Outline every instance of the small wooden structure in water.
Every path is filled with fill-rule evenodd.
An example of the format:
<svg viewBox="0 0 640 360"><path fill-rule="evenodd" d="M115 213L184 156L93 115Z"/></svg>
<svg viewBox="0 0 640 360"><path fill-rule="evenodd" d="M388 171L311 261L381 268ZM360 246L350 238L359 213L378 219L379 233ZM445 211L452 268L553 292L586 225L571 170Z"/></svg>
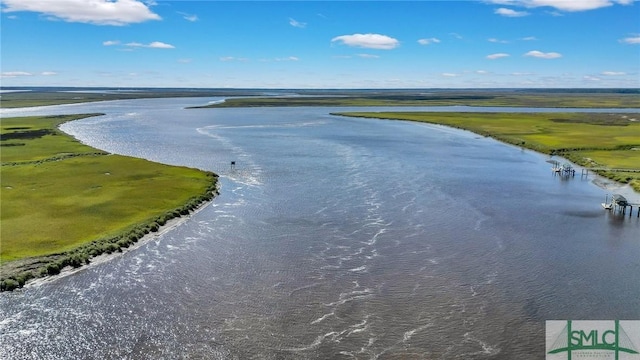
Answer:
<svg viewBox="0 0 640 360"><path fill-rule="evenodd" d="M627 199L623 196L619 194L614 194L610 196L607 194L605 198L605 202L601 204L603 208L607 210L618 211L625 215L626 207L630 207L629 216L632 216L633 210L633 206L636 205L638 206L637 218L638 216L640 219L640 204L635 204L629 203Z"/></svg>
<svg viewBox="0 0 640 360"><path fill-rule="evenodd" d="M565 163L561 165L559 161L552 159L548 160L547 161L547 162L552 164L552 172L555 174L553 175L558 174L566 176L575 176L575 170L571 164L569 163Z"/></svg>

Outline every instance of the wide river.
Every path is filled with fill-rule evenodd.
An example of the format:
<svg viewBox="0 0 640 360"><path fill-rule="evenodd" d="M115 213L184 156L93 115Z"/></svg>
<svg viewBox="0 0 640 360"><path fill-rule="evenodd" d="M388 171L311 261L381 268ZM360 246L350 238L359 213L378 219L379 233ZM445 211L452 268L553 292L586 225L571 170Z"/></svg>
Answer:
<svg viewBox="0 0 640 360"><path fill-rule="evenodd" d="M175 228L122 255L58 279L0 295L0 359L543 359L545 352L545 319L640 319L640 218L605 211L599 206L609 191L593 185L592 178L553 176L545 156L462 131L418 123L336 117L328 113L348 108L287 108L183 109L212 99L150 99L11 110L3 109L2 117L41 114L103 112L108 115L65 124L62 129L96 148L166 163L211 170L221 175L221 194L212 203ZM454 107L418 109L457 111L539 111L543 109L479 109Z"/></svg>

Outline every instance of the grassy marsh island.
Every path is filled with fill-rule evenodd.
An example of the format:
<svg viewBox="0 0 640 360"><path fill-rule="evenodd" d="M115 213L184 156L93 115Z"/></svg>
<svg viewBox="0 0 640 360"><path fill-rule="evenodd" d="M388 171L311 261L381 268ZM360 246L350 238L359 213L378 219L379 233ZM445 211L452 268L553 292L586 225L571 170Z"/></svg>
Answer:
<svg viewBox="0 0 640 360"><path fill-rule="evenodd" d="M333 89L191 89L169 88L87 88L43 87L35 88L25 87L23 88L3 88L6 92L0 93L0 108L12 108L66 104L101 101L152 98L199 97L227 97L226 101L214 104L207 104L193 108L224 107L305 106L451 106L455 105L476 106L551 107L596 108L640 108L640 89L455 89L351 89L347 90Z"/></svg>
<svg viewBox="0 0 640 360"><path fill-rule="evenodd" d="M0 290L11 290L22 285L30 279L59 273L66 266L79 267L97 255L118 251L129 246L151 232L155 232L169 220L188 214L206 201L212 199L216 191L217 175L191 168L164 165L136 158L110 154L87 146L57 129L64 122L80 119L100 114L73 115L3 118L1 126L1 169L0 185L1 203Z"/></svg>
<svg viewBox="0 0 640 360"><path fill-rule="evenodd" d="M630 184L634 190L640 192L640 114L572 113L449 113L427 112L348 112L335 115L370 118L415 121L449 126L466 130L511 144L524 147L543 153L561 156L579 165L591 168L606 168L612 170L596 172L603 176L621 183Z"/></svg>
<svg viewBox="0 0 640 360"><path fill-rule="evenodd" d="M450 90L408 89L406 90L354 90L344 91L336 90L316 91L306 90L296 91L297 96L244 97L228 99L224 102L202 106L198 108L218 107L305 106L452 106L456 105L475 106L543 107L570 108L640 108L640 91L636 89L596 89L592 90L578 89L478 90Z"/></svg>
<svg viewBox="0 0 640 360"><path fill-rule="evenodd" d="M3 88L6 92L0 93L0 108L14 108L70 104L103 101L135 99L152 98L201 97L240 96L252 96L264 94L262 90L242 89L182 89L160 88L126 88L122 89L108 88L72 88L58 87L46 88L42 87L36 88L27 87L23 88Z"/></svg>

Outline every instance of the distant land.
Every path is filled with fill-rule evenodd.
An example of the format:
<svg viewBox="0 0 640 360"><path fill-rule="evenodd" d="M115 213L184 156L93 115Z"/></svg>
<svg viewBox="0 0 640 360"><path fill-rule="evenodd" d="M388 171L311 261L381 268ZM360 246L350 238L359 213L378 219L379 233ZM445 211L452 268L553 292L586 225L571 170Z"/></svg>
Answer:
<svg viewBox="0 0 640 360"><path fill-rule="evenodd" d="M450 89L439 88L409 89L272 89L250 88L130 88L95 87L0 87L0 107L7 108L53 105L98 101L146 98L181 97L217 97L250 98L211 105L212 107L263 106L441 106L452 105L487 106L571 107L588 108L592 107L611 108L615 107L630 108L640 108L640 88L603 88L599 89L587 88L544 88ZM286 101L277 99L286 97Z"/></svg>

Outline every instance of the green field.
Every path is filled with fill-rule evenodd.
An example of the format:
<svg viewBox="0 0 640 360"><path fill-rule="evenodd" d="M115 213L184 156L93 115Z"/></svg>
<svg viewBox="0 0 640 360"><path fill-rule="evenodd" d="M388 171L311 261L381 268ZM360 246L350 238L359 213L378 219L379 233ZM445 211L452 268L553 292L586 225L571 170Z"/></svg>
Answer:
<svg viewBox="0 0 640 360"><path fill-rule="evenodd" d="M119 90L113 89L101 91L94 89L70 88L51 88L46 90L35 89L31 89L27 91L8 92L0 94L0 108L13 108L67 104L102 101L153 98L199 97L238 96L251 96L256 94L256 90L228 89L222 89L218 90L212 89L128 89Z"/></svg>
<svg viewBox="0 0 640 360"><path fill-rule="evenodd" d="M623 183L630 183L635 190L640 192L640 116L620 114L586 113L442 113L420 112L350 112L336 115L415 121L445 125L471 131L484 136L489 136L504 142L528 148L542 153L560 155L580 165L595 168L606 168L611 170L598 172L602 175Z"/></svg>
<svg viewBox="0 0 640 360"><path fill-rule="evenodd" d="M204 201L209 200L215 190L216 175L195 169L164 165L141 159L109 154L84 145L56 129L63 122L92 115L72 115L66 116L32 117L2 119L1 131L2 161L0 182L1 210L0 256L3 280L13 276L15 281L56 272L65 265L77 265L100 253L116 251L131 244L150 231L155 231L169 219L186 214ZM55 268L50 271L52 261Z"/></svg>
<svg viewBox="0 0 640 360"><path fill-rule="evenodd" d="M451 106L455 105L476 106L551 107L570 108L635 108L640 107L640 94L636 93L580 92L506 91L469 90L465 91L438 91L431 93L422 93L418 91L406 91L402 93L382 90L378 93L364 92L347 92L329 96L318 95L294 97L257 97L228 99L224 102L201 107L233 107L296 106Z"/></svg>

